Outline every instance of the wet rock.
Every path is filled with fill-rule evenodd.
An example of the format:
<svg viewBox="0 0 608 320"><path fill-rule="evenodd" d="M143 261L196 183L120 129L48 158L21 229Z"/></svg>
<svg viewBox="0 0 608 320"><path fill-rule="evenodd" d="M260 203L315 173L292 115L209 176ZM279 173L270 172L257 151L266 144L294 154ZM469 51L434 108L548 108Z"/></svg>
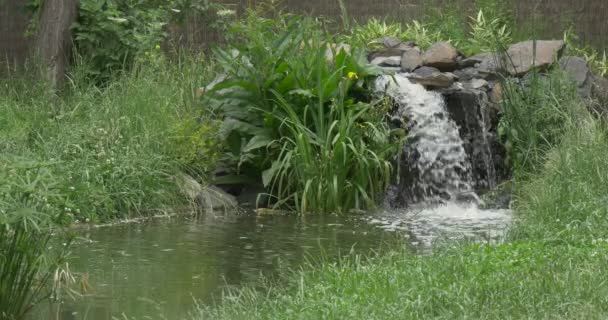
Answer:
<svg viewBox="0 0 608 320"><path fill-rule="evenodd" d="M421 67L408 77L413 83L417 83L429 88L436 89L447 88L453 85L456 80L456 76L451 73L444 73L435 68L429 67Z"/></svg>
<svg viewBox="0 0 608 320"><path fill-rule="evenodd" d="M579 95L584 99L587 100L591 98L591 94L593 82L593 76L588 66L587 62L584 58L572 56L567 56L560 59L559 63L563 70L570 75L570 76L577 85Z"/></svg>
<svg viewBox="0 0 608 320"><path fill-rule="evenodd" d="M457 66L457 62L458 52L450 43L446 42L438 42L430 47L423 55L423 61L425 66L433 67L438 69L442 71L451 71L455 70Z"/></svg>
<svg viewBox="0 0 608 320"><path fill-rule="evenodd" d="M411 50L405 51L402 57L401 62L401 70L404 72L411 72L422 66L423 61L422 56L420 51L413 48Z"/></svg>
<svg viewBox="0 0 608 320"><path fill-rule="evenodd" d="M504 166L504 150L496 132L496 128L499 120L498 111L490 101L485 90L473 89L461 89L457 90L448 90L443 92L448 111L458 126L465 150L471 162L475 190L481 190L494 187L508 175L508 170Z"/></svg>
<svg viewBox="0 0 608 320"><path fill-rule="evenodd" d="M176 177L175 179L182 193L194 203L198 205L200 209L209 212L220 210L233 210L238 208L238 203L235 197L227 193L221 189L214 186L204 186L190 176L185 174Z"/></svg>
<svg viewBox="0 0 608 320"><path fill-rule="evenodd" d="M384 67L400 67L402 58L401 56L392 56L388 57L377 57L373 59L370 63L374 65L376 65Z"/></svg>
<svg viewBox="0 0 608 320"><path fill-rule="evenodd" d="M564 41L558 40L546 40L534 41L530 40L511 45L507 51L507 53L510 58L510 62L507 66L509 73L514 76L522 76L526 74L535 67L541 70L545 69L557 61L565 47Z"/></svg>

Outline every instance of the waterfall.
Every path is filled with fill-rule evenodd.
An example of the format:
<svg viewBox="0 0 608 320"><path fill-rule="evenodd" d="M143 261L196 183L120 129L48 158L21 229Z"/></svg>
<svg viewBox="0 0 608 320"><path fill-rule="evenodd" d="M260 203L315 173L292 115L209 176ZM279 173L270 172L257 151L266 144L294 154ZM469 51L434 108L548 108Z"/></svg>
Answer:
<svg viewBox="0 0 608 320"><path fill-rule="evenodd" d="M478 200L473 190L471 167L457 124L452 120L448 112L442 95L436 92L428 91L421 85L410 82L406 74L378 76L375 85L375 90L378 94L390 97L394 105L393 120L403 121L403 126L407 129L408 139L402 157L401 175L399 185L390 190L388 195L389 201L392 205L402 205L426 201L435 202L450 200L458 201L467 199Z"/></svg>

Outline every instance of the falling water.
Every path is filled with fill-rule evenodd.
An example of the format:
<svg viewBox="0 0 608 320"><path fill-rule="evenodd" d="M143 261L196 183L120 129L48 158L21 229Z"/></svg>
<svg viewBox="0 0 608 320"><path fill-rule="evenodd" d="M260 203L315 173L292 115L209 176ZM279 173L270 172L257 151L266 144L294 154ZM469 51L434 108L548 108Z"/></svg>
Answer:
<svg viewBox="0 0 608 320"><path fill-rule="evenodd" d="M392 122L397 122L408 131L408 140L402 153L400 182L389 191L389 208L377 215L367 218L368 222L388 231L405 231L412 242L424 249L430 248L433 242L441 237L461 239L471 237L478 239L500 241L511 220L510 209L483 210L478 206L480 202L473 188L472 165L458 126L448 111L443 96L439 93L426 90L423 86L411 83L405 73L388 76L381 76L376 80L375 87L377 94L390 97L393 103ZM475 140L475 148L480 148L490 156L487 137L481 141ZM487 179L494 179L492 163L483 162L488 172ZM486 133L485 117L476 121L484 121L480 128Z"/></svg>
<svg viewBox="0 0 608 320"><path fill-rule="evenodd" d="M401 198L407 198L407 202L450 200L456 200L466 195L475 198L472 186L471 167L457 125L450 117L445 105L443 98L439 93L426 90L423 86L411 83L405 74L398 74L389 76L382 76L377 79L375 84L377 93L389 96L398 110L392 113L398 119L405 119L408 135L408 142L405 147L405 176L411 180L398 188L397 192L407 194Z"/></svg>

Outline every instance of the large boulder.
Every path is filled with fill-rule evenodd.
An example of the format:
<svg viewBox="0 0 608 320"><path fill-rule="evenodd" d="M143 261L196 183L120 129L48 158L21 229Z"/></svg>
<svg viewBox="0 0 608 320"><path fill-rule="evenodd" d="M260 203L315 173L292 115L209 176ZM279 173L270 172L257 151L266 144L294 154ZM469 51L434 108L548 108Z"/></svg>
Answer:
<svg viewBox="0 0 608 320"><path fill-rule="evenodd" d="M414 83L420 84L426 87L433 89L437 89L448 88L452 86L456 80L456 76L451 73L444 73L435 68L429 67L421 67L411 74L408 78Z"/></svg>
<svg viewBox="0 0 608 320"><path fill-rule="evenodd" d="M510 60L507 64L507 71L514 76L523 76L536 67L542 70L556 62L559 58L565 47L564 41L558 40L544 40L534 41L530 40L511 45L507 51Z"/></svg>
<svg viewBox="0 0 608 320"><path fill-rule="evenodd" d="M425 66L437 68L441 71L453 71L457 66L457 59L459 55L457 50L450 43L446 42L438 42L430 47L423 55L423 61Z"/></svg>
<svg viewBox="0 0 608 320"><path fill-rule="evenodd" d="M591 94L593 82L594 81L593 76L588 66L587 62L584 58L573 56L566 56L561 58L559 62L562 68L571 78L577 86L578 92L581 97L586 100L591 99Z"/></svg>

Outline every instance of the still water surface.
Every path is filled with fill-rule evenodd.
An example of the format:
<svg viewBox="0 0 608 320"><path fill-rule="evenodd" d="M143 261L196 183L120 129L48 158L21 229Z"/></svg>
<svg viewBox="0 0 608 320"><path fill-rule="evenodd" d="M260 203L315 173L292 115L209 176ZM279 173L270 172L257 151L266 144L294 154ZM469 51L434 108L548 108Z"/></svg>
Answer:
<svg viewBox="0 0 608 320"><path fill-rule="evenodd" d="M72 246L70 269L80 277L85 276L92 288L87 296L75 300L65 299L61 305L52 307L45 306L33 314L33 319L73 320L77 319L98 320L125 319L185 319L196 303L212 303L218 299L224 289L248 283L255 283L262 275L272 278L279 268L289 267L296 268L308 260L333 259L351 252L369 254L390 245L408 246L420 252L428 251L435 240L442 237L449 238L461 236L482 239L496 239L511 221L507 210L481 211L473 207L448 205L414 211L385 211L373 215L340 217L333 216L317 217L273 216L258 217L250 214L209 216L200 219L186 218L157 219L139 223L79 230L77 242Z"/></svg>

